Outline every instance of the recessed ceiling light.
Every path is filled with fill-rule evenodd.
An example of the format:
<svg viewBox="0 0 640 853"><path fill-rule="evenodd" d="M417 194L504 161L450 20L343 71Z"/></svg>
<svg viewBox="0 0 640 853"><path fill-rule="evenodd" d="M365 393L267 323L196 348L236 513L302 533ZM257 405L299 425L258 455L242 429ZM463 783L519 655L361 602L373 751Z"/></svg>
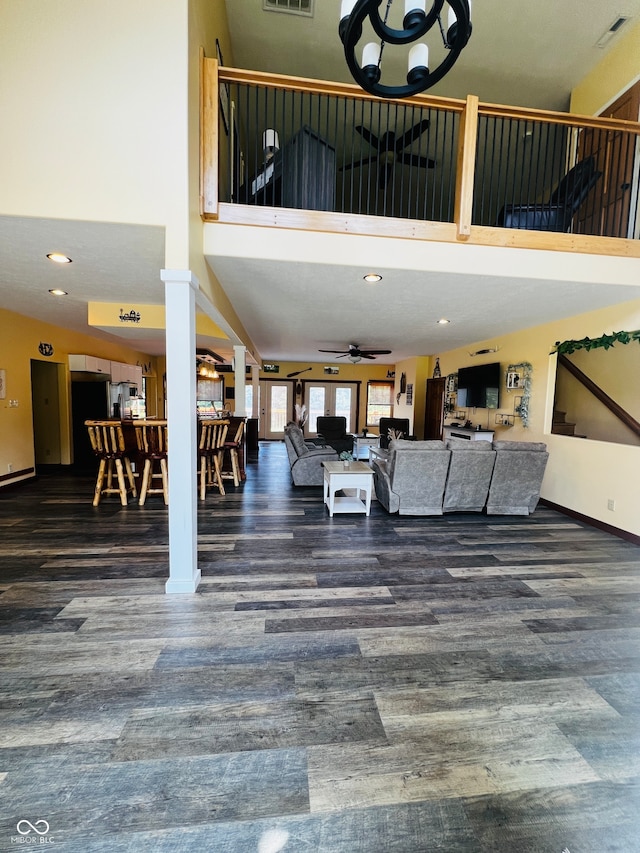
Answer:
<svg viewBox="0 0 640 853"><path fill-rule="evenodd" d="M47 254L47 258L56 263L61 264L67 264L72 263L72 259L65 255L61 253L54 252Z"/></svg>
<svg viewBox="0 0 640 853"><path fill-rule="evenodd" d="M378 274L373 273L369 273L363 277L366 282L371 283L376 283L382 280L382 276Z"/></svg>
<svg viewBox="0 0 640 853"><path fill-rule="evenodd" d="M60 289L49 289L49 293L55 296L65 296L69 294L65 291Z"/></svg>
<svg viewBox="0 0 640 853"><path fill-rule="evenodd" d="M450 320L445 318L442 318L437 321L437 324L442 325L446 325L450 323Z"/></svg>

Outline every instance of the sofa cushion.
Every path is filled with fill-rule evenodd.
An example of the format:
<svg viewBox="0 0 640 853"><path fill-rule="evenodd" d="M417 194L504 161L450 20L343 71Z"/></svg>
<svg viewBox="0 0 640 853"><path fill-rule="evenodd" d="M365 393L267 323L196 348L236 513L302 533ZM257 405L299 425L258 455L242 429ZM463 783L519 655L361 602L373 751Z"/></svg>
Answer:
<svg viewBox="0 0 640 853"><path fill-rule="evenodd" d="M302 456L309 452L309 449L305 443L304 436L301 429L295 425L291 425L287 430L289 438L298 456Z"/></svg>
<svg viewBox="0 0 640 853"><path fill-rule="evenodd" d="M395 439L390 442L389 447L389 451L404 449L417 451L418 450L445 450L445 445L443 441L437 440L417 441L402 439Z"/></svg>
<svg viewBox="0 0 640 853"><path fill-rule="evenodd" d="M494 449L491 442L484 440L474 441L452 437L447 440L446 445L447 449L456 450L466 450L476 452L491 451Z"/></svg>
<svg viewBox="0 0 640 853"><path fill-rule="evenodd" d="M509 441L508 441L493 441L493 449L499 451L534 451L543 452L547 450L547 445L542 442Z"/></svg>

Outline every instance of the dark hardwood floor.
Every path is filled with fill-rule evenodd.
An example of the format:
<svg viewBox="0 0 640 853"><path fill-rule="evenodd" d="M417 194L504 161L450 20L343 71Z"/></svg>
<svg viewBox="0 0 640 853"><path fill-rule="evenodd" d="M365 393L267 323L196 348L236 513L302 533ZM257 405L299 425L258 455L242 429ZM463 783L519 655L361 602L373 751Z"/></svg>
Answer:
<svg viewBox="0 0 640 853"><path fill-rule="evenodd" d="M640 548L543 507L527 518L453 514L438 518L389 517L375 502L370 516L327 516L319 489L293 489L282 444L263 445L245 484L199 503L199 557L204 579L196 595L167 596L167 512L159 496L123 508L113 497L92 508L93 477L51 474L0 495L0 851L36 846L68 851L262 853L632 853L640 850Z"/></svg>

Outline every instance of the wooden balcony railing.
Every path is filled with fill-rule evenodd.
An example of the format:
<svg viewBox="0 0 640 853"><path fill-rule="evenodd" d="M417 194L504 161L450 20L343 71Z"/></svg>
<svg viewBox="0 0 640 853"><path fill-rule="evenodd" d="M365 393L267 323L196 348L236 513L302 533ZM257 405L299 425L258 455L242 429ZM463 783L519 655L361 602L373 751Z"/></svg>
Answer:
<svg viewBox="0 0 640 853"><path fill-rule="evenodd" d="M213 59L203 59L201 166L201 207L203 219L307 229L538 248L640 257L639 179L640 171L640 123L478 103L474 95L464 101L424 95L409 100L379 101L353 85L291 78L222 67ZM265 152L265 144L277 138L278 148Z"/></svg>

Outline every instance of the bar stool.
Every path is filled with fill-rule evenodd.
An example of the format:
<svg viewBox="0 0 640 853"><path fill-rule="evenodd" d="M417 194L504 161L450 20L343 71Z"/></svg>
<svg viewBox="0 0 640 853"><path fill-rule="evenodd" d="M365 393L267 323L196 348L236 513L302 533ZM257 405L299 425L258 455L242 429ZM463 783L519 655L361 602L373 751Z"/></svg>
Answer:
<svg viewBox="0 0 640 853"><path fill-rule="evenodd" d="M85 421L92 449L100 461L92 505L97 507L103 494L119 494L122 506L127 506L129 490L135 498L137 493L131 463L125 449L125 442L121 423L113 421ZM114 467L117 480L117 487L112 485L113 481ZM125 471L128 482L128 487L125 481Z"/></svg>
<svg viewBox="0 0 640 853"><path fill-rule="evenodd" d="M168 452L167 429L167 421L134 421L137 447L139 454L143 461L142 481L140 491L139 504L144 505L147 495L162 494L164 498L164 503L168 505L168 479L167 456ZM161 485L153 487L154 480L161 480Z"/></svg>
<svg viewBox="0 0 640 853"><path fill-rule="evenodd" d="M231 471L222 473L222 478L233 479L234 485L237 486L241 483L241 472L239 460L239 451L245 427L245 422L241 421L238 426L234 437L230 440L225 441L224 448L224 456L228 455L231 469Z"/></svg>
<svg viewBox="0 0 640 853"><path fill-rule="evenodd" d="M200 490L200 499L204 500L206 496L206 487L217 486L221 495L225 495L221 472L225 440L230 422L226 420L214 420L204 420L200 422L200 432L198 445Z"/></svg>

